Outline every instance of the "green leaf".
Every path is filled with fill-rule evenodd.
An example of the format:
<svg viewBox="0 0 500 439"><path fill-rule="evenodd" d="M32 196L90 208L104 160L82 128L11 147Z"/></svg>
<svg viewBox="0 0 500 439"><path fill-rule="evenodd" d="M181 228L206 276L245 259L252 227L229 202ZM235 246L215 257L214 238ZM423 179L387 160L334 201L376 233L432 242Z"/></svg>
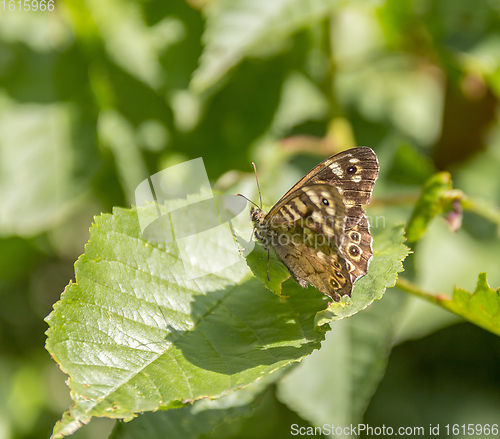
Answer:
<svg viewBox="0 0 500 439"><path fill-rule="evenodd" d="M281 376L280 370L268 375L244 388L216 400L203 399L181 408L144 414L129 423L118 423L109 439L123 439L144 437L150 439L161 439L165 438L174 439L196 439L203 435L210 434L214 428L223 423L233 421L242 416L249 417L252 413L255 398L260 393L271 383Z"/></svg>
<svg viewBox="0 0 500 439"><path fill-rule="evenodd" d="M286 79L283 84L280 104L276 111L270 130L277 137L287 134L293 127L298 126L310 120L321 120L325 118L328 113L328 103L325 97L313 82L300 72L294 71Z"/></svg>
<svg viewBox="0 0 500 439"><path fill-rule="evenodd" d="M206 397L217 398L230 393L294 361L298 361L319 347L324 333L315 328L314 315L326 305L322 295L316 291L303 291L300 287L291 285L284 300L269 292L254 278L243 260L220 271L190 280L185 278L185 273L203 273L203 267L213 259L220 261L231 260L234 248L224 242L224 227L220 226L195 236L196 249L202 249L190 261L181 260L182 248L179 240L167 244L147 242L141 235L137 213L155 216L158 206L151 204L142 209L115 209L113 215L100 215L90 230L90 239L75 266L76 283L70 283L47 319L49 327L46 348L68 376L73 404L54 429L54 438L70 434L95 416L131 419L140 412L172 407ZM199 221L196 215L183 221L187 231Z"/></svg>
<svg viewBox="0 0 500 439"><path fill-rule="evenodd" d="M316 317L316 321L317 325L322 325L331 321L339 320L350 316L364 309L374 301L382 297L386 289L394 286L396 282L398 273L403 271L403 267L402 262L409 253L409 249L404 244L404 230L402 225L397 225L387 230L375 237L373 243L374 255L366 275L358 280L355 284L351 298L344 296L340 302L332 302L327 309L319 312Z"/></svg>
<svg viewBox="0 0 500 439"><path fill-rule="evenodd" d="M282 283L286 280L290 278L290 273L281 261L277 257L274 252L265 250L260 243L256 243L255 247L246 259L248 265L256 277L271 291L279 296L282 296ZM267 261L269 257L269 271L267 268Z"/></svg>
<svg viewBox="0 0 500 439"><path fill-rule="evenodd" d="M452 300L445 298L441 295L436 296L439 304L449 310L475 324L500 336L500 288L496 291L489 286L486 279L486 273L479 273L478 282L475 290L472 294L469 292L459 288L454 289Z"/></svg>
<svg viewBox="0 0 500 439"><path fill-rule="evenodd" d="M70 105L58 103L45 105L39 104L17 104L0 93L0 154L2 158L0 165L0 203L2 207L0 214L0 236L20 235L25 237L35 235L54 228L66 216L77 199L77 194L80 189L73 178L75 160L71 136L74 120L74 111Z"/></svg>
<svg viewBox="0 0 500 439"><path fill-rule="evenodd" d="M102 40L107 53L112 60L130 74L152 88L158 89L164 84L165 74L159 60L162 53L172 45L183 39L185 31L181 22L170 17L164 18L150 28L145 22L144 12L137 6L126 2L116 2L100 3L86 2L85 5L91 15L92 23L96 26L99 36ZM81 10L75 10L74 15L81 14ZM109 16L115 16L116 20L110 20Z"/></svg>
<svg viewBox="0 0 500 439"><path fill-rule="evenodd" d="M450 203L452 198L459 194L452 191L452 183L450 174L446 172L434 174L424 185L420 197L415 207L406 229L406 237L409 242L415 242L419 240L425 232L430 221L436 216L441 214L450 208Z"/></svg>
<svg viewBox="0 0 500 439"><path fill-rule="evenodd" d="M305 26L314 25L327 16L339 2L335 0L224 0L212 3L207 9L206 30L203 37L205 48L200 60L200 65L193 75L191 85L196 92L201 93L215 84L232 68L257 49L267 48L283 40Z"/></svg>
<svg viewBox="0 0 500 439"><path fill-rule="evenodd" d="M394 331L394 317L405 301L405 296L397 294L387 294L382 301L376 302L363 312L343 321L335 322L322 345L321 350L306 358L291 371L278 385L278 398L303 418L320 427L326 424L340 426L354 425L361 421L364 412L369 401L384 373Z"/></svg>

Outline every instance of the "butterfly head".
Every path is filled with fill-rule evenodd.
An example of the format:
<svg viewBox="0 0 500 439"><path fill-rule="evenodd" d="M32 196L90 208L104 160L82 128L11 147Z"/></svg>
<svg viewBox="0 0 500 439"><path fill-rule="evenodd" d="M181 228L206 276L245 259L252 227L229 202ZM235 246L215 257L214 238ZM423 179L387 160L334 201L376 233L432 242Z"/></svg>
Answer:
<svg viewBox="0 0 500 439"><path fill-rule="evenodd" d="M250 217L253 224L257 224L262 223L263 220L265 216L264 212L259 208L252 206L251 205L250 210Z"/></svg>

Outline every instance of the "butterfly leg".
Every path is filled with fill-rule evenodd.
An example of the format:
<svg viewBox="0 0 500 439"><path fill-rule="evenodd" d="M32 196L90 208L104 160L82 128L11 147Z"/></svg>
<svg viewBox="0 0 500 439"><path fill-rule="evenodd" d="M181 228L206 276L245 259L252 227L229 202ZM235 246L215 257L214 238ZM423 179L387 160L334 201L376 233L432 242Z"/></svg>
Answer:
<svg viewBox="0 0 500 439"><path fill-rule="evenodd" d="M248 242L248 243L245 245L246 246L239 251L243 254L247 248L252 242L256 228L253 228L250 238Z"/></svg>
<svg viewBox="0 0 500 439"><path fill-rule="evenodd" d="M271 250L267 249L268 254L267 257L267 280L270 281L269 270L270 255L270 251Z"/></svg>

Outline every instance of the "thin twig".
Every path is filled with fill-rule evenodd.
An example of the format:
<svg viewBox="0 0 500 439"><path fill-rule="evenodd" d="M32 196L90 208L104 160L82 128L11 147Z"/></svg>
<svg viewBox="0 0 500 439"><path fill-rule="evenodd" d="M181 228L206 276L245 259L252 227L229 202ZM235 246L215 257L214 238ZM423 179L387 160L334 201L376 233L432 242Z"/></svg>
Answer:
<svg viewBox="0 0 500 439"><path fill-rule="evenodd" d="M403 194L378 197L373 198L370 203L370 207L379 207L389 205L394 205L413 204L417 202L420 196L419 192L414 194Z"/></svg>
<svg viewBox="0 0 500 439"><path fill-rule="evenodd" d="M443 294L437 295L437 296L422 289L416 285L404 278L399 277L396 283L396 287L402 290L413 294L417 296L437 304L441 304L441 301L445 299L449 300L449 298Z"/></svg>
<svg viewBox="0 0 500 439"><path fill-rule="evenodd" d="M467 211L471 212L488 220L492 222L497 225L498 231L500 237L500 208L494 204L485 200L481 199L473 199L465 195L461 201L462 208Z"/></svg>

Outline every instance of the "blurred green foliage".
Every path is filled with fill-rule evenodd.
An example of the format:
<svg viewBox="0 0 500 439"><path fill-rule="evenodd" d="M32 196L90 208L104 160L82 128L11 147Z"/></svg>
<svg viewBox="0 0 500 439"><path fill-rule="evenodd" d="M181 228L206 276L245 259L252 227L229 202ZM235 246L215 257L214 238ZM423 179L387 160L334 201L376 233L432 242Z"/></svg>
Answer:
<svg viewBox="0 0 500 439"><path fill-rule="evenodd" d="M478 204L500 205L500 125L497 114L500 95L500 6L496 0L388 0L384 2L317 0L242 0L58 1L54 11L11 11L8 0L0 8L0 370L0 438L46 437L70 402L64 376L44 350L44 319L73 275L73 263L82 253L94 215L134 203L134 189L145 177L184 160L202 156L213 186L230 193L238 191L257 200L250 162L256 161L265 204L272 204L313 165L341 149L363 144L372 147L380 157L381 171L369 212L374 233L410 218L422 185L435 171L449 171L455 187ZM498 370L500 343L497 337L466 322L442 329L460 321L455 315L394 289L365 312L385 305L392 310L391 325L364 326L366 332L380 331L386 347L370 383L375 387L388 361L388 370L363 418L366 422L396 426L459 423L493 423L500 404ZM454 233L440 217L432 219L405 266L405 278L427 291L451 295L455 286L474 292L479 272L486 272L493 291L500 286L498 222L477 208L465 211L461 228ZM263 392L248 410L234 410L244 416L229 420L231 412L222 413L213 437L290 437L290 424L309 426L318 420L286 398L286 387L277 383ZM114 421L94 420L74 436L104 438L110 433ZM341 343L340 350L356 345L357 337L344 336L338 321L324 343ZM342 386L323 413L342 403ZM362 313L347 320L345 331L363 319ZM343 412L342 422L354 419ZM197 434L209 434L209 429L200 428ZM388 298L398 296L396 307Z"/></svg>

